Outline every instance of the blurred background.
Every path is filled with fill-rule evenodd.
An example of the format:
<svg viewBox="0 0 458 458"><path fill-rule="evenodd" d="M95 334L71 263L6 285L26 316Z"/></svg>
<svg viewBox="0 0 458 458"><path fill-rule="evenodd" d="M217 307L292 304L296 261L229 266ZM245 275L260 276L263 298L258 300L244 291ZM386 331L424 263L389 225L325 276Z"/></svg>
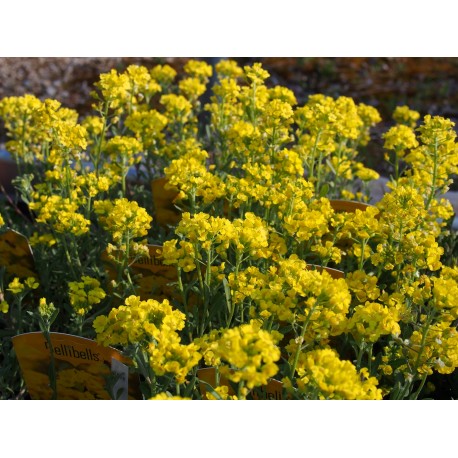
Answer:
<svg viewBox="0 0 458 458"><path fill-rule="evenodd" d="M293 89L300 103L304 102L309 94L320 92L332 96L346 95L354 98L356 102L362 102L376 106L380 111L383 118L389 117L395 105L406 104L424 114L429 113L457 119L458 113L458 58L391 58L387 57L351 58L248 57L232 58L244 66L260 61L272 76L268 81L272 85L284 85ZM0 97L32 93L40 98L53 97L58 99L66 106L75 108L83 114L90 108L90 91L99 74L114 68L121 71L131 64L153 66L159 63L167 63L179 71L188 59L184 58L77 57L73 58L0 58Z"/></svg>

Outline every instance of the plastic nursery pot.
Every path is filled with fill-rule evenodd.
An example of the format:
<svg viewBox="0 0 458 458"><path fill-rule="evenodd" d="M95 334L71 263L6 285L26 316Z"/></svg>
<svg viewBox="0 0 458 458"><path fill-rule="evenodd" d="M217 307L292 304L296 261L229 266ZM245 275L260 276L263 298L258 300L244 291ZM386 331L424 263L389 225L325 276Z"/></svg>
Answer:
<svg viewBox="0 0 458 458"><path fill-rule="evenodd" d="M18 170L16 165L8 153L4 150L0 150L0 185L4 188L6 192L12 192L13 188L11 181L17 176Z"/></svg>

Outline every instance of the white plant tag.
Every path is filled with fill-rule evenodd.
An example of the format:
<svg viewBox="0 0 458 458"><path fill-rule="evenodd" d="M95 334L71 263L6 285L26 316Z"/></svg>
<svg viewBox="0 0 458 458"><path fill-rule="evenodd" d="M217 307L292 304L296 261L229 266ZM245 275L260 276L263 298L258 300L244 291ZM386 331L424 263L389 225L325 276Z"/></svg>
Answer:
<svg viewBox="0 0 458 458"><path fill-rule="evenodd" d="M128 366L122 363L116 359L112 357L111 364L111 372L117 377L117 381L114 383L112 392L116 400L128 400Z"/></svg>

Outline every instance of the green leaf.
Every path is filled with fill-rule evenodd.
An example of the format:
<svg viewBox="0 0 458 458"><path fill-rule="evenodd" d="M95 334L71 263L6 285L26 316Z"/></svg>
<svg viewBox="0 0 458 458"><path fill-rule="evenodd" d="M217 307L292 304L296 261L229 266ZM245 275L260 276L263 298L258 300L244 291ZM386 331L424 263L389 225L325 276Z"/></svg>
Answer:
<svg viewBox="0 0 458 458"><path fill-rule="evenodd" d="M227 280L225 276L223 279L223 281L224 291L226 300L226 304L228 309L229 314L232 314L233 312L233 306L231 298L231 291Z"/></svg>
<svg viewBox="0 0 458 458"><path fill-rule="evenodd" d="M213 386L208 383L204 381L199 379L199 383L201 383L204 385L205 385L207 391L211 393L217 400L222 400L221 396L214 390Z"/></svg>
<svg viewBox="0 0 458 458"><path fill-rule="evenodd" d="M319 193L319 196L317 197L324 197L328 194L329 190L329 184L327 183L323 185Z"/></svg>

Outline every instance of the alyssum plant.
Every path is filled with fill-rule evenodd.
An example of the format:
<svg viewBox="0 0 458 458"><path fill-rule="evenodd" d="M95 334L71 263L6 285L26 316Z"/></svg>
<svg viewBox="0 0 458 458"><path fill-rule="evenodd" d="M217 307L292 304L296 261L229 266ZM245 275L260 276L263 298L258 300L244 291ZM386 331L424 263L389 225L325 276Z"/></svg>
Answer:
<svg viewBox="0 0 458 458"><path fill-rule="evenodd" d="M384 135L386 158L393 166L388 191L378 204L342 213L336 204L342 200L369 202L369 182L379 175L364 165L362 152L370 139L370 128L382 120L376 109L346 97L311 96L303 106L298 106L294 93L286 87L265 85L270 74L258 64L241 68L233 60L220 61L214 69L204 62L188 60L180 76L167 64L148 69L139 65L101 75L94 91L94 115L83 118L54 100L40 100L31 95L0 100L0 114L9 140L5 146L17 163L16 193L0 211L1 232L13 229L27 237L33 248L36 270L22 272L3 265L0 278L1 361L0 390L2 399L28 396L11 345L11 336L30 331L59 332L83 336L120 350L134 362L133 371L139 373L143 399L250 399L262 397L267 385L275 379L282 399L424 399L431 387L427 379L435 373L452 375L458 364L458 267L447 265L440 242L454 213L449 202L438 197L447 191L458 164L458 151L453 122L438 116L423 116L405 106L394 110L394 125ZM162 290L135 273L133 265L154 253L169 276ZM214 70L217 76L208 105L199 103ZM214 380L208 382L198 375L201 368L213 368ZM58 370L53 381L56 391L63 390L63 378ZM203 110L210 116L204 129L198 120ZM28 214L18 207L19 200L27 204ZM74 387L82 383L75 375Z"/></svg>

